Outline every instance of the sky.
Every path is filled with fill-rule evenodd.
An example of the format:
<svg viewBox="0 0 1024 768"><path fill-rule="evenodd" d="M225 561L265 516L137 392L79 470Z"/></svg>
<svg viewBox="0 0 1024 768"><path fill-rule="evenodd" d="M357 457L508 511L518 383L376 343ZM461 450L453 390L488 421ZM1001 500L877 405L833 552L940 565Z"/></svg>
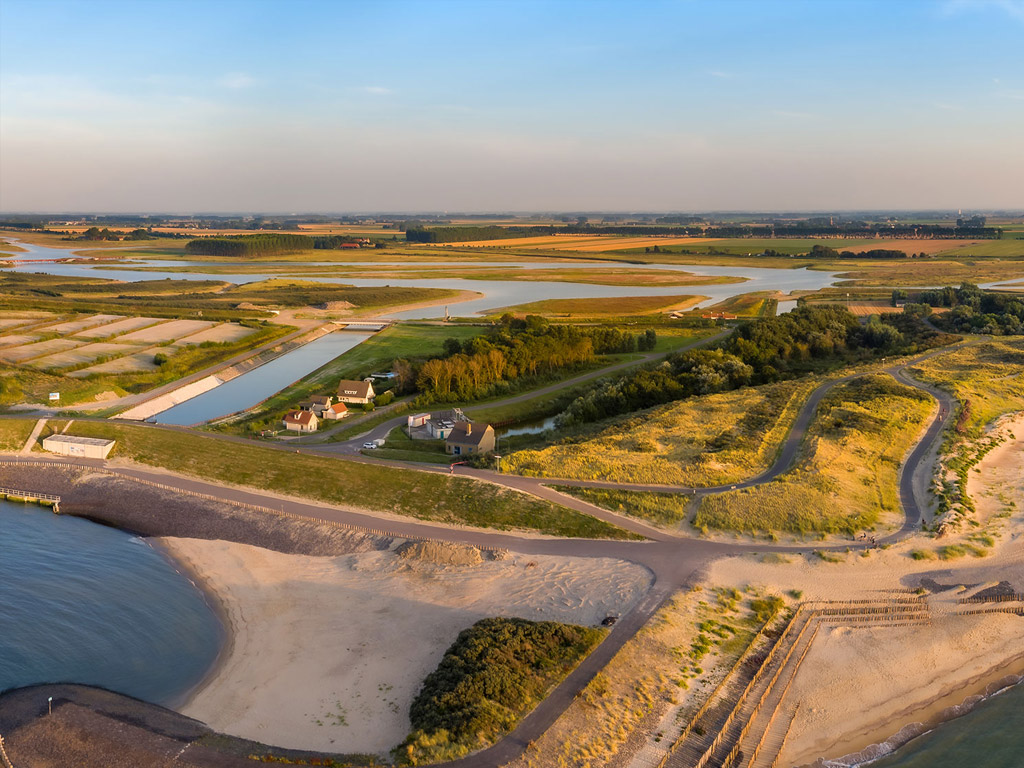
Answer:
<svg viewBox="0 0 1024 768"><path fill-rule="evenodd" d="M310 212L845 210L1023 208L1024 204L1024 0L623 1L235 0L0 0L0 212Z"/></svg>

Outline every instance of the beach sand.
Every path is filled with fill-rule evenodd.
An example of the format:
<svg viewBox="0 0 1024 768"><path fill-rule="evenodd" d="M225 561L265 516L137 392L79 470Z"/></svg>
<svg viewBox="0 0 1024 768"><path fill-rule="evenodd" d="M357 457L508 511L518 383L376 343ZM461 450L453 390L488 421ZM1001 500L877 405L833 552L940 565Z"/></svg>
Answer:
<svg viewBox="0 0 1024 768"><path fill-rule="evenodd" d="M928 596L932 620L929 624L889 627L847 627L823 625L787 694L787 701L801 703L781 756L780 765L806 765L821 759L833 760L885 742L910 724L932 722L949 707L957 706L1004 677L1024 672L1024 617L1006 614L983 616L955 615L960 588ZM1024 591L1024 416L1019 415L998 425L1008 439L991 451L971 474L968 491L976 499L979 520L991 520L998 512L1011 512L1002 522L1000 537L986 558L964 557L954 560L913 560L908 552L959 542L962 538L916 539L863 558L853 552L836 565L811 556L795 557L790 563L766 564L751 556L718 561L710 567L709 583L727 585L756 584L778 593L799 588L805 600L884 598L884 591L917 587L924 578L944 584L991 585L1008 580L1017 591Z"/></svg>
<svg viewBox="0 0 1024 768"><path fill-rule="evenodd" d="M508 616L594 625L610 614L622 613L649 587L650 575L645 568L618 560L511 555L458 566L435 556L402 556L391 550L326 557L287 555L252 546L221 541L161 537L160 542L219 598L227 615L232 640L210 678L177 710L223 732L279 746L337 752L387 753L410 733L409 706L427 673L432 672L459 632L485 616ZM477 551L462 547L469 555L447 558L470 563L478 561Z"/></svg>

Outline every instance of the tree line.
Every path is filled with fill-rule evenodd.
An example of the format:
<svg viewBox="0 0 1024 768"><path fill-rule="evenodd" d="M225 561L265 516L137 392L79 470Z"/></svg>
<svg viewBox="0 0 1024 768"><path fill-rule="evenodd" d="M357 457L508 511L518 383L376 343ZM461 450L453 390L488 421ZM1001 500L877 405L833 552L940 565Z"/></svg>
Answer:
<svg viewBox="0 0 1024 768"><path fill-rule="evenodd" d="M842 364L883 354L908 353L947 341L941 334L933 332L917 319L896 315L874 316L863 326L849 310L839 306L803 306L781 316L750 322L738 327L715 349L693 350L671 355L659 365L638 369L614 380L601 382L587 393L573 401L559 417L559 426L572 426L671 402L692 396L709 394L796 377Z"/></svg>
<svg viewBox="0 0 1024 768"><path fill-rule="evenodd" d="M651 329L637 335L615 328L553 325L538 316L529 316L524 320L518 320L508 315L488 334L461 341L450 337L444 343L444 355L416 363L403 359L394 362L398 391L418 392L420 403L468 401L511 390L514 383L591 363L600 355L652 350L657 342L656 332Z"/></svg>
<svg viewBox="0 0 1024 768"><path fill-rule="evenodd" d="M185 247L187 252L198 255L237 257L250 257L285 254L312 250L337 249L350 244L359 244L354 237L343 235L309 236L275 232L250 235L221 236L198 238L187 243ZM376 247L384 247L378 242Z"/></svg>
<svg viewBox="0 0 1024 768"><path fill-rule="evenodd" d="M918 294L916 303L907 305L904 311L928 317L933 307L951 308L949 312L933 315L931 319L934 325L944 330L955 333L978 333L996 335L1013 335L1024 334L1024 298L1016 294L985 291L970 283L963 283L959 288L949 287L924 291Z"/></svg>

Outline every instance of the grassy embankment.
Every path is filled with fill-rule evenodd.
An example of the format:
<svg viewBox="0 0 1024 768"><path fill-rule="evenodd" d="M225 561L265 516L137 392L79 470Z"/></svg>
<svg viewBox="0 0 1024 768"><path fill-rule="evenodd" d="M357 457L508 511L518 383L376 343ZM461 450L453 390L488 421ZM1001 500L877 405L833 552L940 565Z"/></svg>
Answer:
<svg viewBox="0 0 1024 768"><path fill-rule="evenodd" d="M253 434L265 429L280 429L283 415L302 401L316 394L335 394L339 379L361 380L374 372L390 369L394 360L400 358L418 358L442 353L444 339L455 338L464 341L486 331L480 326L462 325L443 326L401 323L381 331L307 376L272 396L241 418L212 426L214 431L238 434ZM352 406L349 419L360 416L359 406ZM329 428L332 422L325 422L321 427Z"/></svg>
<svg viewBox="0 0 1024 768"><path fill-rule="evenodd" d="M992 533L980 530L982 525L999 521L977 521L975 505L967 491L967 480L970 472L998 442L986 432L995 420L1006 414L1024 410L1024 337L1003 337L975 345L971 345L926 361L910 370L917 378L948 390L957 398L960 408L954 428L947 432L940 459L942 466L937 485L940 503L935 527L944 530L966 530L985 547L990 545Z"/></svg>
<svg viewBox="0 0 1024 768"><path fill-rule="evenodd" d="M482 620L460 633L456 641L446 652L437 669L428 676L411 706L410 717L414 730L394 752L400 765L419 765L454 759L493 743L507 733L589 654L605 635L604 630L547 621L537 622L516 618L491 618Z"/></svg>
<svg viewBox="0 0 1024 768"><path fill-rule="evenodd" d="M525 529L557 536L628 539L637 537L607 523L530 496L466 478L418 472L294 453L262 446L242 444L188 432L151 427L97 422L76 421L73 434L118 440L111 458L122 458L211 481L249 487L339 505L445 523L510 530ZM59 431L64 423L50 421L46 430Z"/></svg>
<svg viewBox="0 0 1024 768"><path fill-rule="evenodd" d="M0 451L15 452L20 450L24 445L32 431L35 422L31 420L0 419Z"/></svg>
<svg viewBox="0 0 1024 768"><path fill-rule="evenodd" d="M770 467L800 408L821 380L808 378L687 399L604 422L596 435L565 440L539 451L523 451L512 454L504 462L505 469L525 475L706 487L744 480Z"/></svg>
<svg viewBox="0 0 1024 768"><path fill-rule="evenodd" d="M713 530L773 535L779 532L798 534L852 533L877 526L885 515L900 511L897 478L902 459L915 442L934 407L931 397L915 388L901 385L886 374L865 375L835 388L822 402L805 439L803 455L792 470L766 484L700 498L692 524L703 532ZM571 489L571 494L612 509L663 524L678 523L686 519L693 498L686 495Z"/></svg>

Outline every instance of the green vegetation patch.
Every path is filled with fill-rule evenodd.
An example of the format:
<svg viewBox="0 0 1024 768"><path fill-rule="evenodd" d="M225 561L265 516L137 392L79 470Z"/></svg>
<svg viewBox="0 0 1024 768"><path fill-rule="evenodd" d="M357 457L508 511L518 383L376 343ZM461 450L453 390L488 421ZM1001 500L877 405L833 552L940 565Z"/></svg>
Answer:
<svg viewBox="0 0 1024 768"><path fill-rule="evenodd" d="M0 451L8 451L12 452L20 450L27 440L35 424L35 420L9 419L0 419Z"/></svg>
<svg viewBox="0 0 1024 768"><path fill-rule="evenodd" d="M503 461L506 469L526 475L704 487L729 483L750 477L770 466L804 402L821 379L807 378L691 398L603 423L599 432L570 437L541 450L516 452Z"/></svg>
<svg viewBox="0 0 1024 768"><path fill-rule="evenodd" d="M768 534L778 531L800 534L817 533L851 533L875 527L883 515L899 513L898 470L905 454L915 442L934 407L932 397L915 388L899 384L888 375L866 375L834 388L822 402L806 439L804 455L794 469L768 484L702 497L693 524L703 530L712 529Z"/></svg>
<svg viewBox="0 0 1024 768"><path fill-rule="evenodd" d="M297 453L163 428L108 423L76 421L74 434L118 440L112 455L217 482L234 484L342 505L440 522L508 530L527 529L558 536L626 539L638 537L602 521L524 494L470 479L339 460Z"/></svg>
<svg viewBox="0 0 1024 768"><path fill-rule="evenodd" d="M418 765L454 759L474 750L487 746L513 729L518 721L538 704L553 686L562 680L603 639L604 631L594 628L513 618L487 618L461 632L453 645L446 652L437 669L428 676L411 706L410 717L414 731L394 753L401 765Z"/></svg>

